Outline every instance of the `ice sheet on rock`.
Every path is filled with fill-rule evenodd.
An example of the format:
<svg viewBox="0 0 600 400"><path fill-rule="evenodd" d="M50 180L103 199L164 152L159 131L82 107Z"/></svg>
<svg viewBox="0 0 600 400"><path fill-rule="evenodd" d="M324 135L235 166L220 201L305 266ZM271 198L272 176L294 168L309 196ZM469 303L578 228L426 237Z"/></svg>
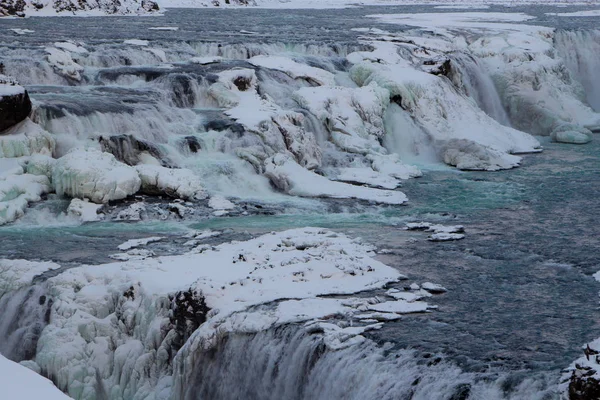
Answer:
<svg viewBox="0 0 600 400"><path fill-rule="evenodd" d="M193 63L197 64L204 65L221 62L223 58L219 56L206 56L202 57L194 57L190 59L190 62Z"/></svg>
<svg viewBox="0 0 600 400"><path fill-rule="evenodd" d="M83 72L84 68L73 60L70 51L63 50L53 47L46 47L45 50L47 54L46 58L49 65L51 65L58 74L70 79L77 81L81 81L81 73Z"/></svg>
<svg viewBox="0 0 600 400"><path fill-rule="evenodd" d="M137 192L141 186L141 181L136 169L120 162L111 154L92 149L85 150L81 149L74 149L56 162L53 172L52 181L57 194L80 198L87 198L96 203L106 203L111 200L117 200L122 199Z"/></svg>
<svg viewBox="0 0 600 400"><path fill-rule="evenodd" d="M465 140L469 143L475 143L477 166L484 169L497 169L501 167L512 167L519 158L508 153L533 152L540 146L538 141L528 134L501 125L486 114L472 101L461 94L454 88L449 80L409 67L362 62L353 66L350 72L351 76L356 83L362 86L374 83L389 90L390 97L400 99L401 108L409 112L435 146L439 148L448 147L456 148L461 142L455 140ZM469 151L468 146L461 146L459 150ZM452 161L461 155L452 154L456 156ZM481 149L489 149L486 153Z"/></svg>
<svg viewBox="0 0 600 400"><path fill-rule="evenodd" d="M14 126L3 132L0 136L0 157L5 158L10 158L28 156L38 153L50 156L54 151L56 144L52 135L27 118L26 120Z"/></svg>
<svg viewBox="0 0 600 400"><path fill-rule="evenodd" d="M141 180L141 190L146 193L151 194L165 194L169 196L186 200L197 200L206 198L206 194L198 176L188 169L173 169L155 165L143 164L145 165L138 165L134 168L138 173Z"/></svg>
<svg viewBox="0 0 600 400"><path fill-rule="evenodd" d="M390 96L388 91L376 85L369 85L362 88L325 87L307 88L302 88L294 93L294 97L300 105L313 113L323 122L328 122L332 141L343 150L354 153L386 152L382 148L378 140L385 135L383 116L388 105Z"/></svg>
<svg viewBox="0 0 600 400"><path fill-rule="evenodd" d="M124 44L127 44L136 46L140 46L144 47L149 45L149 41L148 40L134 39L129 39L124 41Z"/></svg>
<svg viewBox="0 0 600 400"><path fill-rule="evenodd" d="M33 278L47 271L60 268L60 265L52 262L37 262L19 259L0 259L0 297L6 293L10 292L31 284Z"/></svg>
<svg viewBox="0 0 600 400"><path fill-rule="evenodd" d="M333 180L354 184L358 184L365 185L376 188L381 188L391 190L396 189L400 184L398 180L386 174L385 174L365 168L340 168L338 172L333 174Z"/></svg>
<svg viewBox="0 0 600 400"><path fill-rule="evenodd" d="M416 302L409 302L402 300L395 301L391 301L370 305L369 304L369 309L375 311L400 314L415 313L426 312L429 308L428 303Z"/></svg>
<svg viewBox="0 0 600 400"><path fill-rule="evenodd" d="M148 28L149 30L164 31L175 31L179 30L179 27L167 26L163 26L165 27L152 27Z"/></svg>
<svg viewBox="0 0 600 400"><path fill-rule="evenodd" d="M33 30L27 29L13 28L12 28L8 30L10 30L16 34L19 35L24 35L30 33L34 33L35 31Z"/></svg>
<svg viewBox="0 0 600 400"><path fill-rule="evenodd" d="M149 238L133 239L129 240L125 242L118 246L118 249L124 251L132 249L137 247L144 246L150 243L157 242L162 240L166 238L164 237L147 237Z"/></svg>
<svg viewBox="0 0 600 400"><path fill-rule="evenodd" d="M429 282L426 282L421 285L422 289L423 289L431 293L442 293L447 292L447 289L441 285Z"/></svg>
<svg viewBox="0 0 600 400"><path fill-rule="evenodd" d="M67 210L67 214L74 216L82 222L95 222L104 219L104 214L101 214L98 212L103 206L99 204L92 203L87 199L80 200L76 198L71 200Z"/></svg>
<svg viewBox="0 0 600 400"><path fill-rule="evenodd" d="M83 54L88 53L87 49L81 45L70 41L65 41L67 42L56 42L53 44L56 48L67 51L73 53Z"/></svg>
<svg viewBox="0 0 600 400"><path fill-rule="evenodd" d="M51 400L70 400L72 399L63 393L49 380L39 375L33 371L0 355L0 385L3 395L7 399L38 400L38 399Z"/></svg>
<svg viewBox="0 0 600 400"><path fill-rule="evenodd" d="M260 55L248 59L248 62L253 65L280 71L285 73L294 79L303 78L322 86L335 86L335 77L331 72L294 61L290 58L282 56L272 56Z"/></svg>
<svg viewBox="0 0 600 400"><path fill-rule="evenodd" d="M120 221L139 221L143 219L146 212L146 207L144 203L134 203L118 213L115 220Z"/></svg>
<svg viewBox="0 0 600 400"><path fill-rule="evenodd" d="M49 179L45 176L25 174L22 168L12 170L13 173L5 175L0 175L0 225L11 222L23 216L29 203L40 201L42 195L51 191Z"/></svg>
<svg viewBox="0 0 600 400"><path fill-rule="evenodd" d="M147 258L155 256L155 254L153 251L145 249L133 249L123 253L117 253L109 255L108 257L115 260L120 261L139 261L147 259Z"/></svg>
<svg viewBox="0 0 600 400"><path fill-rule="evenodd" d="M465 238L465 234L449 233L434 233L428 237L429 242L430 241L436 242L451 241L460 240Z"/></svg>
<svg viewBox="0 0 600 400"><path fill-rule="evenodd" d="M276 187L286 193L297 196L306 197L348 198L368 201L383 204L399 205L408 201L407 197L401 191L392 191L356 186L339 182L331 181L324 177L303 168L294 161L291 157L283 155L277 155L266 161L265 174L273 183Z"/></svg>
<svg viewBox="0 0 600 400"><path fill-rule="evenodd" d="M591 17L600 16L600 10L596 9L597 10L589 10L572 12L558 13L546 13L546 15L564 17Z"/></svg>

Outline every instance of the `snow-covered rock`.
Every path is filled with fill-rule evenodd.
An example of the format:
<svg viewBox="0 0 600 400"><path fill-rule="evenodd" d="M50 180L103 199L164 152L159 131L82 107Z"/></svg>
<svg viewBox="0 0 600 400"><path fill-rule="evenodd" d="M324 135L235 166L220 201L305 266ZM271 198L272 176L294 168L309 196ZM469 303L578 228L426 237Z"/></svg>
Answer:
<svg viewBox="0 0 600 400"><path fill-rule="evenodd" d="M186 200L201 199L206 198L206 194L203 188L199 177L190 170L186 169L172 169L154 165L138 165L135 167L141 180L141 191L147 194L165 194L169 196Z"/></svg>
<svg viewBox="0 0 600 400"><path fill-rule="evenodd" d="M50 156L54 151L56 144L52 135L27 118L26 120L14 126L3 132L0 136L0 158L12 158L28 156L38 153Z"/></svg>
<svg viewBox="0 0 600 400"><path fill-rule="evenodd" d="M389 204L398 205L406 202L407 198L402 192L398 191L384 190L351 185L340 182L332 181L322 176L303 168L294 161L291 157L283 155L277 155L267 161L265 169L265 174L277 188L288 194L305 197L319 197L357 199L383 204Z"/></svg>
<svg viewBox="0 0 600 400"><path fill-rule="evenodd" d="M45 51L47 54L46 58L49 65L53 67L56 73L67 78L77 81L81 81L81 74L85 68L73 60L70 50L63 49L59 49L55 47L46 47Z"/></svg>
<svg viewBox="0 0 600 400"><path fill-rule="evenodd" d="M141 187L141 180L136 169L119 162L110 154L91 149L86 150L80 149L75 149L57 160L53 170L52 181L57 194L80 198L87 198L93 202L101 204L113 200L119 200L136 193Z"/></svg>
<svg viewBox="0 0 600 400"><path fill-rule="evenodd" d="M71 200L67 210L67 214L73 216L77 218L82 222L95 222L103 219L104 215L99 213L99 211L102 207L102 205L89 202L87 199L82 200L76 198Z"/></svg>
<svg viewBox="0 0 600 400"><path fill-rule="evenodd" d="M270 56L260 55L248 59L248 62L253 65L280 71L288 75L294 79L304 79L311 83L323 86L335 86L335 76L331 72L304 64L295 61L287 57L281 56Z"/></svg>
<svg viewBox="0 0 600 400"><path fill-rule="evenodd" d="M6 175L0 175L0 225L11 222L24 215L25 210L31 202L40 201L43 194L50 192L51 188L49 180L46 176L33 175L24 173L22 168L14 173Z"/></svg>
<svg viewBox="0 0 600 400"><path fill-rule="evenodd" d="M162 240L166 238L164 237L147 237L149 238L136 239L132 239L125 242L118 246L118 250L125 251L142 246L144 246L150 243L157 242Z"/></svg>

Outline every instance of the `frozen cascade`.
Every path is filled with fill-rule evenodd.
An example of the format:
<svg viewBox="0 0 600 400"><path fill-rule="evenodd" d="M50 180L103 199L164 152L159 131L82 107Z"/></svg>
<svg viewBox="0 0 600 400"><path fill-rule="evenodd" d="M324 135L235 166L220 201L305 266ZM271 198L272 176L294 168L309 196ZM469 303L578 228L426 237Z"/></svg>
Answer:
<svg viewBox="0 0 600 400"><path fill-rule="evenodd" d="M360 344L337 350L328 349L327 341L318 329L288 325L255 334L230 334L222 338L218 346L199 355L188 382L181 381L181 376L175 376L175 389L173 399L191 400L220 399L287 399L291 400L310 399L346 399L350 400L389 399L437 400L474 398L487 399L540 400L554 397L553 376L517 378L498 373L485 375L466 372L440 358L434 357L427 359L410 350L395 350L377 345L368 340Z"/></svg>
<svg viewBox="0 0 600 400"><path fill-rule="evenodd" d="M457 67L459 76L455 77L460 81L454 84L463 85L464 89L469 96L474 99L480 108L490 116L503 125L507 126L511 126L508 115L502 104L501 98L491 77L474 57L465 53L457 52L452 57L453 65Z"/></svg>
<svg viewBox="0 0 600 400"><path fill-rule="evenodd" d="M564 59L568 68L585 89L587 101L595 111L600 112L600 81L598 78L598 72L600 69L600 30L588 30L572 31L558 30L555 35L555 47Z"/></svg>
<svg viewBox="0 0 600 400"><path fill-rule="evenodd" d="M392 102L386 111L384 122L386 130L386 135L384 138L384 147L391 153L397 153L404 162L412 163L420 165L425 164L433 164L439 161L434 148L431 137L415 122L408 112L404 111L401 107Z"/></svg>
<svg viewBox="0 0 600 400"><path fill-rule="evenodd" d="M29 360L35 356L37 342L43 329L47 324L50 316L52 301L48 294L45 286L40 284L5 293L0 298L0 353L6 357L15 361Z"/></svg>

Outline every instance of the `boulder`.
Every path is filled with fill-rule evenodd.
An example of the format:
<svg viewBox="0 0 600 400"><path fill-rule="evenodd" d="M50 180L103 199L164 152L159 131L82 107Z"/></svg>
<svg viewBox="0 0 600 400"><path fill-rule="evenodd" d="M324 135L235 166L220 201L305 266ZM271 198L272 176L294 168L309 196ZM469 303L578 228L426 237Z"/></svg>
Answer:
<svg viewBox="0 0 600 400"><path fill-rule="evenodd" d="M120 200L137 192L141 186L141 181L135 169L116 160L113 155L92 149L75 149L64 156L58 159L53 169L52 180L56 193L60 195L65 195L75 198L87 198L94 203L106 203L112 200Z"/></svg>
<svg viewBox="0 0 600 400"><path fill-rule="evenodd" d="M2 132L13 126L27 118L33 108L27 92L24 88L11 79L3 75L0 75L0 132Z"/></svg>

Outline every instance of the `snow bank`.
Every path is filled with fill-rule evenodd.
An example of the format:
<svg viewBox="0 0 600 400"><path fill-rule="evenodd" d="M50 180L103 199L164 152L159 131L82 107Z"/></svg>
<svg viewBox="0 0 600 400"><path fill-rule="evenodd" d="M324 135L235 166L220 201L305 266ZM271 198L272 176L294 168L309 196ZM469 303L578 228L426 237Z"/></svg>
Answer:
<svg viewBox="0 0 600 400"><path fill-rule="evenodd" d="M69 400L70 398L64 394L54 386L50 380L42 377L25 367L9 360L0 355L0 386L5 397L9 399L34 400L42 399L47 400Z"/></svg>
<svg viewBox="0 0 600 400"><path fill-rule="evenodd" d="M136 169L119 162L110 154L91 149L86 150L76 149L57 160L53 171L52 180L57 194L80 198L86 198L96 203L105 203L109 201L122 199L137 192L141 186L141 181Z"/></svg>
<svg viewBox="0 0 600 400"><path fill-rule="evenodd" d="M201 199L206 198L206 194L201 184L199 177L191 171L187 169L172 169L154 165L139 165L134 168L138 173L141 180L141 191L148 194L165 194L169 196L186 200Z"/></svg>

